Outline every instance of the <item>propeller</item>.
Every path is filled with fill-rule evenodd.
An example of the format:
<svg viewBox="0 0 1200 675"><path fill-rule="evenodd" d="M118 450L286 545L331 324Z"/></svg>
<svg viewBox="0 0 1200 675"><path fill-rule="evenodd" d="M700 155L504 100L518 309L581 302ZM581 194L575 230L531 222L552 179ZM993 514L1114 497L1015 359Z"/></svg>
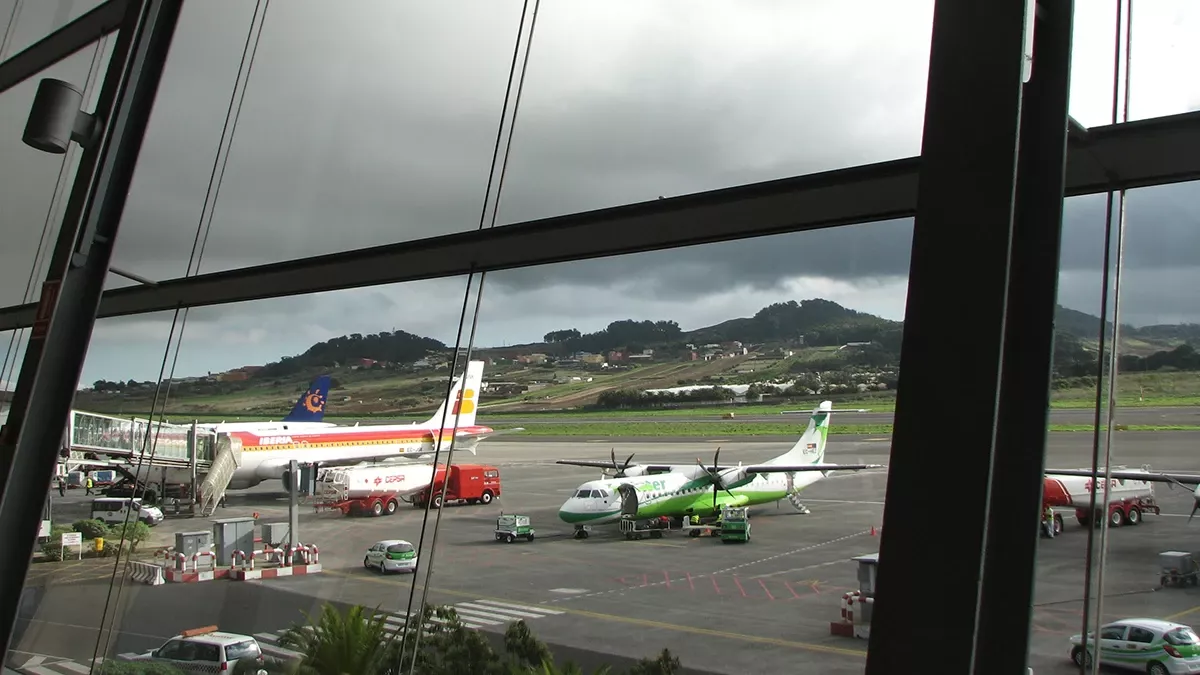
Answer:
<svg viewBox="0 0 1200 675"><path fill-rule="evenodd" d="M1200 485L1198 485L1193 493L1194 503L1193 508L1189 517L1188 523L1190 523L1198 510L1200 510Z"/></svg>
<svg viewBox="0 0 1200 675"><path fill-rule="evenodd" d="M715 453L713 465L713 469L711 470L703 464L699 458L696 460L699 466L709 475L713 482L713 509L716 510L717 506L717 497L720 490L724 489L732 498L736 496L726 488L722 480L719 471L719 457L720 447L718 447Z"/></svg>
<svg viewBox="0 0 1200 675"><path fill-rule="evenodd" d="M634 452L627 458L622 466L618 466L615 454L615 447L609 450L614 470L614 478L621 478L625 477L624 471L628 468L635 454Z"/></svg>

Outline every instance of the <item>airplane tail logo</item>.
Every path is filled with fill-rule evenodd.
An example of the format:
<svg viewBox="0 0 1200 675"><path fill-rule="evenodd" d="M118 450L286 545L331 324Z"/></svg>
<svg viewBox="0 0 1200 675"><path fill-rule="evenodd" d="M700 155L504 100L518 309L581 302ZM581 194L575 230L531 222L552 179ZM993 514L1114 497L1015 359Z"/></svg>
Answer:
<svg viewBox="0 0 1200 675"><path fill-rule="evenodd" d="M484 365L484 361L470 361L467 365L465 374L456 380L448 398L442 404L428 423L435 428L443 424L443 415L447 415L444 422L446 428L474 426L477 407L477 398L481 388ZM446 414L447 403L450 405L450 413Z"/></svg>
<svg viewBox="0 0 1200 675"><path fill-rule="evenodd" d="M833 411L831 401L822 401L818 407L813 411L806 429L804 433L789 452L769 462L782 464L819 463L823 462L829 428L830 415Z"/></svg>
<svg viewBox="0 0 1200 675"><path fill-rule="evenodd" d="M328 392L332 378L328 375L322 375L313 381L306 392L300 396L292 410L282 421L289 422L318 422L322 421L327 401Z"/></svg>

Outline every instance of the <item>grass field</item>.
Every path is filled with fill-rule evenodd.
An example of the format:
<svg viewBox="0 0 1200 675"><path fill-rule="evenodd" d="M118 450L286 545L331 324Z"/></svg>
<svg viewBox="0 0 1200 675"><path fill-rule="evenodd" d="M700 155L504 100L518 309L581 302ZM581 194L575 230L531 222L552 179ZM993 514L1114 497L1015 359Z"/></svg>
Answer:
<svg viewBox="0 0 1200 675"><path fill-rule="evenodd" d="M548 425L528 425L523 432L516 432L513 436L620 437L679 437L730 438L764 436L797 436L803 429L802 425L775 423L704 423L670 422L590 423L583 422L577 424L567 423ZM864 425L835 425L830 428L830 435L853 435L886 436L892 434L892 424L868 424ZM1200 431L1200 425L1126 425L1119 428L1123 431ZM1091 432L1094 428L1089 425L1050 425L1049 432ZM493 427L499 430L510 428L516 425L497 424Z"/></svg>
<svg viewBox="0 0 1200 675"><path fill-rule="evenodd" d="M531 418L620 419L631 417L671 418L705 416L718 417L732 411L736 416L777 414L784 410L812 410L823 397L767 403L670 409L593 411L576 407L603 389L628 386L667 386L692 364L665 364L627 371L618 376L597 376L592 383L580 382L545 388L536 393L543 397L531 406L512 402L485 402L480 409L480 418L497 424L507 417ZM277 419L290 408L300 390L297 386L258 387L224 396L172 397L166 410L171 421L222 421L245 421ZM346 389L330 393L329 422L388 419L416 421L427 419L437 405L431 397L420 410L398 410L396 387L411 391L439 380L411 377L376 377L346 384ZM1118 378L1117 407L1200 406L1200 373L1188 372L1125 373ZM89 395L79 395L76 405L79 409L123 415L145 417L150 409L150 398ZM894 412L895 398L890 391L858 397L833 397L835 409L865 409L875 412ZM1052 391L1051 407L1058 409L1094 409L1096 389L1079 386ZM560 402L559 410L543 410L553 399ZM951 399L955 392L946 392Z"/></svg>

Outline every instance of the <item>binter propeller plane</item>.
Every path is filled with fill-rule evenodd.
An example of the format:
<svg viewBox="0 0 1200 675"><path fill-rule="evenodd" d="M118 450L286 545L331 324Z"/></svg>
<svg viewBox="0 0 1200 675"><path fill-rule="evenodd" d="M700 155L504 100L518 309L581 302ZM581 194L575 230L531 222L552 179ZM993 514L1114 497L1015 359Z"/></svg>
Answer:
<svg viewBox="0 0 1200 675"><path fill-rule="evenodd" d="M610 461L558 460L558 464L600 468L612 472L612 476L581 484L559 509L559 519L575 526L576 537L583 538L589 526L616 523L624 517L638 519L666 517L679 520L694 515L710 517L726 507L762 505L786 499L802 512L808 512L798 498L797 492L835 472L885 468L882 464L837 464L824 462L830 415L835 412L830 401L824 401L812 412L806 431L788 452L760 464L738 465L720 464L718 447L711 465L696 459L696 464L634 464L632 454L619 465L614 450L610 452Z"/></svg>

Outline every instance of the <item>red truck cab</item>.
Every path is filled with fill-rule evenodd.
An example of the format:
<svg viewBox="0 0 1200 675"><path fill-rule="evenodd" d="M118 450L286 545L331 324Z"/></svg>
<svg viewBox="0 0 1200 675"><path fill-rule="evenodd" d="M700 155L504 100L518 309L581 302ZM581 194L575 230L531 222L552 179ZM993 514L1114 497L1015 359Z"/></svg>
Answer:
<svg viewBox="0 0 1200 675"><path fill-rule="evenodd" d="M439 466L429 489L414 494L413 506L423 509L432 494L432 508L440 508L442 504L442 489L445 484L445 502L449 503L488 504L502 492L499 469L489 465L463 464L450 465L447 480L447 470L445 466Z"/></svg>

